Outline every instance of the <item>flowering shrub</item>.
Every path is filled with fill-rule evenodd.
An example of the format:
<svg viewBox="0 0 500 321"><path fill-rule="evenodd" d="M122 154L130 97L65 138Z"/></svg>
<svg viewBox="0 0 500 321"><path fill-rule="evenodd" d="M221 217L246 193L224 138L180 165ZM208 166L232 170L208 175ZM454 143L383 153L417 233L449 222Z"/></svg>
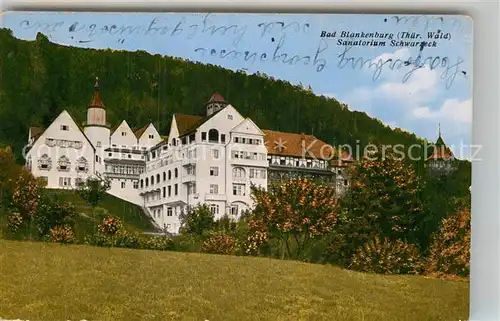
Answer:
<svg viewBox="0 0 500 321"><path fill-rule="evenodd" d="M23 220L21 216L18 212L13 212L7 217L8 221L8 227L10 232L14 234L18 231L23 222Z"/></svg>
<svg viewBox="0 0 500 321"><path fill-rule="evenodd" d="M203 252L217 254L234 255L238 249L238 244L234 238L221 232L215 232L208 236L208 237L203 243L201 248Z"/></svg>
<svg viewBox="0 0 500 321"><path fill-rule="evenodd" d="M66 243L66 244L74 242L74 234L72 228L68 226L56 226L52 228L51 228L49 232L49 235L50 241L60 243Z"/></svg>
<svg viewBox="0 0 500 321"><path fill-rule="evenodd" d="M384 274L418 274L421 270L421 263L419 250L415 245L406 243L400 240L395 241L391 241L387 239L381 240L377 236L373 240L367 243L359 249L352 258L351 268L359 271L379 273Z"/></svg>
<svg viewBox="0 0 500 321"><path fill-rule="evenodd" d="M115 246L115 243L120 239L119 236L115 237L112 237L108 235L104 234L100 232L98 232L94 234L86 235L84 238L84 244L89 245L104 247L111 247Z"/></svg>
<svg viewBox="0 0 500 321"><path fill-rule="evenodd" d="M156 250L160 251L169 250L172 246L172 240L170 237L166 236L160 236L154 235L156 236L144 236L144 240L142 246L145 249Z"/></svg>
<svg viewBox="0 0 500 321"><path fill-rule="evenodd" d="M40 196L38 182L30 173L26 171L22 171L18 178L16 180L13 191L11 202L11 207L17 210L25 222L26 221L30 221L36 214L40 199Z"/></svg>
<svg viewBox="0 0 500 321"><path fill-rule="evenodd" d="M470 207L464 207L459 209L456 213L444 219L441 224L440 230L433 236L426 264L426 272L432 274L444 274L462 276L468 276L470 271L470 261L471 229L470 225L471 219Z"/></svg>
<svg viewBox="0 0 500 321"><path fill-rule="evenodd" d="M258 231L258 230L253 232L253 233L249 235L244 245L245 254L252 255L258 255L260 251L259 251L262 245L266 244L268 241L268 236L267 232Z"/></svg>
<svg viewBox="0 0 500 321"><path fill-rule="evenodd" d="M310 241L331 232L336 224L339 210L334 188L316 184L305 178L299 178L290 180L279 185L271 185L267 191L252 186L252 197L257 205L253 215L248 224L252 230L267 234L268 239L276 238L285 244L288 256L300 256ZM295 254L292 254L292 244L295 248Z"/></svg>
<svg viewBox="0 0 500 321"><path fill-rule="evenodd" d="M103 221L99 226L99 231L104 234L111 236L115 235L122 227L122 223L121 222L118 218L114 217L108 217L103 220Z"/></svg>
<svg viewBox="0 0 500 321"><path fill-rule="evenodd" d="M109 237L108 238L107 244L111 244L113 242L113 246L119 247L122 248L141 248L142 243L140 235L137 233L132 233L127 231L123 229L120 229L115 235L113 240Z"/></svg>

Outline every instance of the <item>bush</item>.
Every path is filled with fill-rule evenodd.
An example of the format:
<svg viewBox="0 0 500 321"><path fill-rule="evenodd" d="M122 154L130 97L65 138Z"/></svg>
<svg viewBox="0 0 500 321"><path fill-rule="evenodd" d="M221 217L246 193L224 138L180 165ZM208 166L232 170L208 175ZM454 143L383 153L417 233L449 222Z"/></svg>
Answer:
<svg viewBox="0 0 500 321"><path fill-rule="evenodd" d="M196 236L187 234L179 234L181 235L177 235L172 238L172 243L171 250L182 252L200 252L202 244L201 237Z"/></svg>
<svg viewBox="0 0 500 321"><path fill-rule="evenodd" d="M419 251L415 245L406 243L400 240L392 241L386 238L382 241L377 236L359 249L352 258L351 268L358 271L371 272L385 274L418 274L421 270L421 259Z"/></svg>
<svg viewBox="0 0 500 321"><path fill-rule="evenodd" d="M186 234L190 234L194 235L201 236L205 234L213 228L215 223L214 220L214 216L207 204L203 204L198 206L186 214L183 213L179 216L182 224L181 233Z"/></svg>
<svg viewBox="0 0 500 321"><path fill-rule="evenodd" d="M99 226L98 228L101 233L111 236L115 235L122 227L122 224L119 218L113 217L106 217Z"/></svg>
<svg viewBox="0 0 500 321"><path fill-rule="evenodd" d="M172 247L172 240L170 237L166 236L160 236L156 235L154 236L144 236L142 248L146 249L161 251L170 250Z"/></svg>
<svg viewBox="0 0 500 321"><path fill-rule="evenodd" d="M18 231L21 226L22 226L23 220L21 216L18 212L14 212L7 216L8 224L8 228L11 233L14 234Z"/></svg>
<svg viewBox="0 0 500 321"><path fill-rule="evenodd" d="M51 228L49 232L49 240L53 242L61 243L66 244L73 243L74 241L74 233L71 227L69 226L56 226L52 228Z"/></svg>
<svg viewBox="0 0 500 321"><path fill-rule="evenodd" d="M208 238L203 242L202 247L202 252L217 254L234 255L238 249L238 244L234 238L221 232L215 232L208 236Z"/></svg>
<svg viewBox="0 0 500 321"><path fill-rule="evenodd" d="M36 225L40 236L42 237L49 234L50 230L55 227L66 226L73 227L76 214L75 207L69 202L63 202L56 195L43 194L36 214L34 218L34 221Z"/></svg>
<svg viewBox="0 0 500 321"><path fill-rule="evenodd" d="M113 244L113 246L123 248L134 248L138 249L141 248L142 244L141 238L140 234L136 233L129 232L123 229L122 229L118 231L114 237L114 242L110 237L106 244L114 243Z"/></svg>
<svg viewBox="0 0 500 321"><path fill-rule="evenodd" d="M430 274L444 274L462 276L468 276L470 272L470 249L471 231L470 224L471 218L470 209L468 206L459 209L456 213L444 219L441 224L439 231L433 235L428 257L426 263L426 272Z"/></svg>

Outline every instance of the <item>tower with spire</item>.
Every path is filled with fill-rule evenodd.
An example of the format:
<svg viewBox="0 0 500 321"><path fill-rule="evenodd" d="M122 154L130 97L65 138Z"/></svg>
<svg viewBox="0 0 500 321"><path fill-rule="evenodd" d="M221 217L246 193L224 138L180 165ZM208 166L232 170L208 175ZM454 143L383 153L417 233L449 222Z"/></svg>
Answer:
<svg viewBox="0 0 500 321"><path fill-rule="evenodd" d="M433 147L433 151L431 155L426 160L426 165L429 170L432 174L447 174L455 169L454 164L455 157L453 153L445 143L442 137L440 124L438 124L438 138L436 142Z"/></svg>
<svg viewBox="0 0 500 321"><path fill-rule="evenodd" d="M106 115L106 109L100 95L99 80L97 76L94 86L94 91L92 99L88 105L87 110L87 119L84 128L84 132L96 149L96 171L103 174L104 168L104 164L103 160L104 154L104 149L109 146L110 134L110 127L107 122Z"/></svg>
<svg viewBox="0 0 500 321"><path fill-rule="evenodd" d="M208 117L212 115L225 108L228 104L222 95L216 92L215 92L206 104L206 116Z"/></svg>

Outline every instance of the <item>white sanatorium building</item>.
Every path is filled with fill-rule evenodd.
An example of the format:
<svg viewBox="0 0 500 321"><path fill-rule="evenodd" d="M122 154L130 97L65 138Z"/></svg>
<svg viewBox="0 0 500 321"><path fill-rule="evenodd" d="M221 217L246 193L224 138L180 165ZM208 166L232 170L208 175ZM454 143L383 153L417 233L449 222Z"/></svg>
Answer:
<svg viewBox="0 0 500 321"><path fill-rule="evenodd" d="M100 97L98 81L96 81L93 97L87 108L87 120L83 127L79 126L67 111L63 111L47 128L31 127L26 155L26 166L37 177L41 177L47 182L47 188L73 188L90 175L100 174L111 179L110 194L141 206L154 220L156 224L172 233L177 233L180 226L179 214L201 203L207 204L218 219L226 214L235 218L244 211L253 207L250 190L252 184L266 189L269 181L278 180L299 175L324 179L335 185L341 194L348 185L344 170L352 160L345 156L332 162L333 149L320 140L311 135L262 130L250 119L244 117L220 95L215 93L206 104L206 116L174 114L168 137L161 136L152 124L133 130L124 120L112 129L106 121L106 109Z"/></svg>

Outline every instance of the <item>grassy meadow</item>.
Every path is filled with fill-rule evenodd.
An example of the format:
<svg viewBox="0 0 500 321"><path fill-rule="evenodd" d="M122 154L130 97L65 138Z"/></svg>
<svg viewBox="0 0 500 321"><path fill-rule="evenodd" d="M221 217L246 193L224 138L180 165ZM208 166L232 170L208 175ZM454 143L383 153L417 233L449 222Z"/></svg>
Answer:
<svg viewBox="0 0 500 321"><path fill-rule="evenodd" d="M62 320L211 320L322 320L447 321L466 320L468 316L468 282L427 278L420 276L387 276L354 272L331 266L263 258L111 248L103 248L80 245L61 245L52 243L8 241L0 239L0 318L55 321Z"/></svg>

